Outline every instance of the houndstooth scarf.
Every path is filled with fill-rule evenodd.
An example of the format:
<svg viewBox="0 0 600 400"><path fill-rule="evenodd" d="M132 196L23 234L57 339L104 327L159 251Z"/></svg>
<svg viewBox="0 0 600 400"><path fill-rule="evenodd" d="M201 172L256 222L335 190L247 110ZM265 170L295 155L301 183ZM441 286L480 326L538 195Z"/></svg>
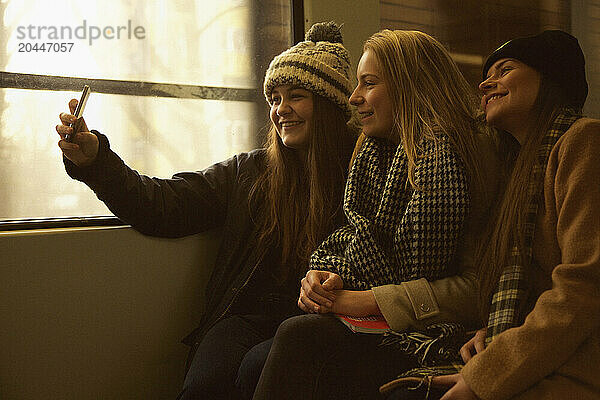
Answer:
<svg viewBox="0 0 600 400"><path fill-rule="evenodd" d="M528 206L524 229L524 247L522 252L514 245L511 254L511 262L502 272L492 298L487 325L486 346L505 330L521 325L525 319L523 303L528 300L529 286L526 277L525 268L532 263L532 247L539 203L543 197L543 182L550 153L555 144L559 139L581 115L570 109L563 109L554 120L544 138L537 152L537 161L533 168L532 178L527 186ZM431 362L420 362L421 368L414 369L400 375L398 381L408 377L418 377L423 378L423 382L431 376L451 374L459 372L464 364L456 352L456 358L445 365L433 366ZM440 336L433 336L429 335L422 341L427 344L434 341L440 346ZM385 391L389 391L395 385L391 383L385 385Z"/></svg>
<svg viewBox="0 0 600 400"><path fill-rule="evenodd" d="M423 155L416 162L414 178L417 190L411 186L408 179L408 160L402 145L395 145L383 139L367 137L350 170L344 197L344 210L348 223L328 237L311 256L310 269L335 271L343 280L345 289L364 290L387 284L399 284L404 281L422 278L434 280L455 274L453 259L457 242L470 207L470 196L467 176L459 158L450 148L447 139L442 138L437 144L429 141L422 141Z"/></svg>

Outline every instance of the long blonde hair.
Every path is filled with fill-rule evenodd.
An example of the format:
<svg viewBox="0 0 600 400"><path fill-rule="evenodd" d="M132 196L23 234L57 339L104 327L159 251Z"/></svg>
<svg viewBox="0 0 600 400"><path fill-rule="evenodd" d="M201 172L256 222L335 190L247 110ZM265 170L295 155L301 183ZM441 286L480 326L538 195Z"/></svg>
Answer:
<svg viewBox="0 0 600 400"><path fill-rule="evenodd" d="M310 255L334 228L343 221L342 199L347 173L347 167L356 139L356 134L347 126L345 116L341 108L330 101L313 93L313 118L309 128L309 145L306 160L301 160L299 152L284 146L273 124L266 137L266 168L251 190L251 198L254 204L265 204L254 219L259 231L258 246L278 245L281 249L281 265L292 267L282 273L305 268Z"/></svg>
<svg viewBox="0 0 600 400"><path fill-rule="evenodd" d="M437 144L442 139L438 133L442 131L463 162L471 183L472 192L485 196L484 184L481 172L481 159L477 155L476 134L484 131L481 122L476 118L478 101L474 89L470 87L447 51L436 39L420 31L383 30L374 34L365 42L363 51L371 50L376 58L390 97L394 114L394 123L391 134L392 139L403 145L408 159L409 173L409 180L412 186L416 188L414 175L417 159L422 156L423 150L419 147L422 139L429 140Z"/></svg>

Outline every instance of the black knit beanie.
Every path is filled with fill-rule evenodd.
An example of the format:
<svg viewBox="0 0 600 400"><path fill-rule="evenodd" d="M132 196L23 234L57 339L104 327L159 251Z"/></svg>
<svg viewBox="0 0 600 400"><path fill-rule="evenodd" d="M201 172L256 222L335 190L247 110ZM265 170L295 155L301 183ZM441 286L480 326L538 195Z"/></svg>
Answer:
<svg viewBox="0 0 600 400"><path fill-rule="evenodd" d="M482 77L485 81L489 69L497 60L504 58L511 58L516 59L535 69L545 77L554 82L560 87L566 97L568 105L582 109L588 93L588 86L585 74L585 61L583 53L576 38L566 32L558 30L548 30L534 36L517 38L507 42L494 51L488 58L483 68Z"/></svg>

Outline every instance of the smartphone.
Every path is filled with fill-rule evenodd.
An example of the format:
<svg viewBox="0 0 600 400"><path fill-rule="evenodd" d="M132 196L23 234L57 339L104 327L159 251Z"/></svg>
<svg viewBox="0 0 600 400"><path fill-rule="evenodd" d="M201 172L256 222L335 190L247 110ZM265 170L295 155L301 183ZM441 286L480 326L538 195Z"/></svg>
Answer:
<svg viewBox="0 0 600 400"><path fill-rule="evenodd" d="M85 85L82 91L81 97L75 109L74 114L77 119L75 122L70 125L73 129L73 133L66 135L65 139L69 142L73 140L80 128L81 122L80 122L82 117L85 106L90 93L90 87L87 85Z"/></svg>

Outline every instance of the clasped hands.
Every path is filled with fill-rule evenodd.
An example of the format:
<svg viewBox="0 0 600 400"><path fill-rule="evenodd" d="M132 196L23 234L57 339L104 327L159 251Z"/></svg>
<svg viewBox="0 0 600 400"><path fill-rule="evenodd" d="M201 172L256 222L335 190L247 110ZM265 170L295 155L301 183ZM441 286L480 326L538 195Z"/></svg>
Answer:
<svg viewBox="0 0 600 400"><path fill-rule="evenodd" d="M350 290L343 290L344 285L342 278L337 274L327 271L310 270L301 281L300 293L298 303L299 308L308 313L326 314L327 313L336 313L360 317L363 316L381 314L371 290L360 291Z"/></svg>
<svg viewBox="0 0 600 400"><path fill-rule="evenodd" d="M336 313L355 316L377 315L381 314L371 290L361 291L344 290L342 277L332 272L324 271L310 270L302 280L298 302L298 306L305 312L322 314L329 313ZM449 389L440 400L477 400L478 398L465 382L461 374L433 377L432 385ZM465 363L478 353L484 350L485 329L481 329L461 348L460 353Z"/></svg>

